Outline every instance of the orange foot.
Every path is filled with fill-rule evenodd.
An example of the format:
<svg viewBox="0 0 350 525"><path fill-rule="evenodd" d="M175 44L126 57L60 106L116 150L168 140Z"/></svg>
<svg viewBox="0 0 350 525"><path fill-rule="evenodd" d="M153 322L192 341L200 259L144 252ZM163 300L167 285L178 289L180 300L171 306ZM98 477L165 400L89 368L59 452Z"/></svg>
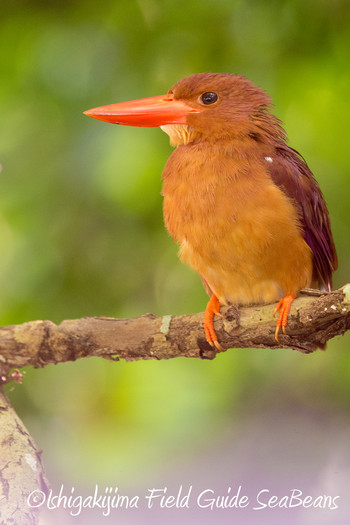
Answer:
<svg viewBox="0 0 350 525"><path fill-rule="evenodd" d="M218 351L223 351L223 349L219 343L214 327L214 316L216 315L223 318L225 317L220 313L220 304L218 298L213 294L210 299L207 305L204 315L204 327L206 339L213 348L215 346Z"/></svg>
<svg viewBox="0 0 350 525"><path fill-rule="evenodd" d="M297 296L293 294L288 294L280 300L277 305L274 311L274 316L279 310L279 315L276 328L275 334L275 338L278 343L278 334L281 327L284 334L286 334L285 328L288 322L288 317L291 307L292 303Z"/></svg>

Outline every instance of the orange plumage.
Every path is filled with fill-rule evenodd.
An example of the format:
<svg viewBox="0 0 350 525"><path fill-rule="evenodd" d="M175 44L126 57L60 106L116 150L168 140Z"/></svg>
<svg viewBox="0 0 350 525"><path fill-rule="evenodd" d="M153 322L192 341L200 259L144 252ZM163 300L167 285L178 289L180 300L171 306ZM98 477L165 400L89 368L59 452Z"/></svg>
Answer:
<svg viewBox="0 0 350 525"><path fill-rule="evenodd" d="M213 316L219 314L220 305L262 303L280 301L275 310L280 310L276 333L276 339L280 328L285 328L291 303L301 288L312 286L330 289L332 271L338 266L331 232L328 213L320 190L309 169L299 154L285 144L286 137L279 120L269 112L270 100L266 94L243 77L225 74L206 74L192 75L180 81L164 96L97 108L86 113L98 119L124 124L161 127L170 137L171 142L176 148L168 160L163 173L164 218L167 229L180 245L180 259L198 271L211 298L206 309L205 329L208 342L220 349L213 325Z"/></svg>

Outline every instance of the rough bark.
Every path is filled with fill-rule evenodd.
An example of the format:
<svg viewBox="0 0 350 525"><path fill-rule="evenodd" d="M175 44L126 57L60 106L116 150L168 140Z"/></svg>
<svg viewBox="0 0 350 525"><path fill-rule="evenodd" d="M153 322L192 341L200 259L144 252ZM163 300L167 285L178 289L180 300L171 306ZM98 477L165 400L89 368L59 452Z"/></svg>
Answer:
<svg viewBox="0 0 350 525"><path fill-rule="evenodd" d="M203 314L158 317L149 313L135 319L117 319L102 317L63 321L59 326L49 321L36 321L0 328L0 383L13 379L19 381L22 375L16 369L10 374L11 369L31 365L38 368L48 364L70 361L85 357L98 356L113 360L166 359L177 357L188 357L212 359L219 353L205 342L203 327ZM302 291L299 298L293 303L288 325L288 335L281 334L279 343L274 339L275 325L273 314L275 305L253 306L238 309L234 307L222 309L225 319L217 319L215 327L221 344L224 348L291 348L309 354L335 336L344 334L350 328L350 283L339 290L329 293L318 292L314 290ZM33 440L12 408L0 387L0 524L32 525L38 522L38 510L35 506L36 498L43 497L47 487L39 452ZM28 505L28 497L31 493L34 506Z"/></svg>
<svg viewBox="0 0 350 525"><path fill-rule="evenodd" d="M37 368L53 363L73 361L79 358L97 356L115 360L121 358L128 361L144 359L167 359L177 357L187 357L213 359L219 351L210 347L204 338L203 323L203 313L188 315L158 317L152 314L146 314L138 318L130 319L118 319L103 317L93 317L63 321L59 326L50 321L36 321L0 328L0 358L1 376L5 382L9 369L31 365ZM313 352L317 347L323 347L328 340L347 331L350 325L350 283L339 290L330 293L313 290L303 290L293 304L287 328L287 335L280 334L278 344L274 337L276 319L272 318L275 305L254 306L237 308L231 307L221 309L226 319L216 318L215 326L219 340L224 349L233 348L290 348L305 353Z"/></svg>
<svg viewBox="0 0 350 525"><path fill-rule="evenodd" d="M0 388L0 524L27 525L37 524L39 509L31 506L27 501L28 496L32 493L34 498L47 490L41 460L40 453L33 440Z"/></svg>

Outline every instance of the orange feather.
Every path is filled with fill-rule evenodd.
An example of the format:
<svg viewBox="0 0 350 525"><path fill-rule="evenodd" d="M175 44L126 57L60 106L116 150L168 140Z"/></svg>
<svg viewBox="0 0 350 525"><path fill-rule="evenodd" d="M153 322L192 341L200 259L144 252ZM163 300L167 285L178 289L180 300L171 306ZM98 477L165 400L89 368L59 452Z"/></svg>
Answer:
<svg viewBox="0 0 350 525"><path fill-rule="evenodd" d="M205 314L205 331L208 342L220 349L213 325L214 316L219 314L219 306L234 303L245 304L279 301L275 311L279 313L275 338L281 327L285 330L291 305L299 290L310 285L331 290L332 272L337 268L337 258L330 226L329 215L320 189L307 165L300 155L286 144L286 135L279 120L270 112L271 101L267 94L242 76L204 73L182 79L171 88L167 95L96 108L85 113L95 118L125 125L160 126L170 137L170 141L176 148L167 162L163 175L164 217L168 231L180 245L180 259L199 272L210 298Z"/></svg>

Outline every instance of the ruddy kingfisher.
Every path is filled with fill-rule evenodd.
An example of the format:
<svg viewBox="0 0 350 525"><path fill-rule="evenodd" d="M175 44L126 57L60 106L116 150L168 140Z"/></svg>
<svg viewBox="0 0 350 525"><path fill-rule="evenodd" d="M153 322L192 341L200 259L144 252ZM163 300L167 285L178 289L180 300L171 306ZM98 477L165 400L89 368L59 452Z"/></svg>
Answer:
<svg viewBox="0 0 350 525"><path fill-rule="evenodd" d="M319 186L302 156L286 144L287 138L281 122L270 110L272 101L266 93L243 76L217 73L201 73L180 80L164 95L99 107L86 111L86 115L107 122L132 126L159 127L169 135L171 144L176 147L167 162L163 173L164 219L168 231L180 245L180 259L194 268L200 275L210 299L204 313L204 327L206 338L210 345L222 351L214 327L214 316L220 316L220 306L232 304L244 305L277 302L275 313L279 312L275 334L277 342L280 329L285 333L292 302L303 287L310 287L331 290L333 272L337 267L337 257L331 230L329 214Z"/></svg>

